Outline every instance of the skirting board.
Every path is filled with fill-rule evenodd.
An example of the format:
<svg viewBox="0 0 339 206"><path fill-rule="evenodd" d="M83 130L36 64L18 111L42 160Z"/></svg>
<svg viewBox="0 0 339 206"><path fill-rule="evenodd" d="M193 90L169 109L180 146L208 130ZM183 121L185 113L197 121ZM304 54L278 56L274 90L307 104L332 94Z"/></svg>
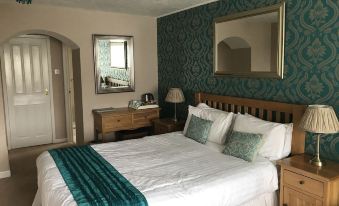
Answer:
<svg viewBox="0 0 339 206"><path fill-rule="evenodd" d="M65 139L55 139L54 138L53 143L62 143L67 142L67 138L63 138Z"/></svg>
<svg viewBox="0 0 339 206"><path fill-rule="evenodd" d="M7 178L11 176L11 173L9 169L8 171L6 171L0 172L0 179L5 178Z"/></svg>

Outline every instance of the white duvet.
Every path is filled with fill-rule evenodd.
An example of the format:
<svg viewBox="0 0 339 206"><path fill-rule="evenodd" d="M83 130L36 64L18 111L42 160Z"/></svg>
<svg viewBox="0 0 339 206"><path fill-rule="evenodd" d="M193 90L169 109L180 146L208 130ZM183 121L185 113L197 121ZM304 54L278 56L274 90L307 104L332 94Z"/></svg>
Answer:
<svg viewBox="0 0 339 206"><path fill-rule="evenodd" d="M275 166L269 161L263 158L258 158L254 163L249 163L240 159L217 152L212 150L206 146L187 138L180 132L177 132L155 136L151 136L140 139L94 145L92 147L109 162L140 191L144 194L150 206L174 206L184 205L207 206L228 205L233 206L242 204L260 195L273 192L278 188L277 170ZM41 199L42 205L55 206L77 205L74 200L52 158L48 152L44 152L37 160L38 174L38 191L37 198Z"/></svg>

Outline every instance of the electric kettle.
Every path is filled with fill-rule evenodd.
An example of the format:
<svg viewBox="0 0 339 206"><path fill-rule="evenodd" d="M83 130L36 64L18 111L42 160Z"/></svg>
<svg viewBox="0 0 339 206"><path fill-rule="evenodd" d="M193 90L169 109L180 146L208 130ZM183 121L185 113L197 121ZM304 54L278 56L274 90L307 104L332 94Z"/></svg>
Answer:
<svg viewBox="0 0 339 206"><path fill-rule="evenodd" d="M146 93L142 95L141 98L142 102L148 104L150 103L154 103L154 97L152 93Z"/></svg>

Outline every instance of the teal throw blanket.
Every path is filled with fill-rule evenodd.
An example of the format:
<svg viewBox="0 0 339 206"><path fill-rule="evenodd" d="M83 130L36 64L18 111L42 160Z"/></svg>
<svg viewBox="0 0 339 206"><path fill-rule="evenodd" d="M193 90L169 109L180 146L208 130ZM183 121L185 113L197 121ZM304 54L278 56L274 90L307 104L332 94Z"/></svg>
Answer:
<svg viewBox="0 0 339 206"><path fill-rule="evenodd" d="M147 206L147 201L143 194L139 191L109 163L90 146L82 146L80 147L73 147L50 150L49 152L53 158L76 203L80 206Z"/></svg>

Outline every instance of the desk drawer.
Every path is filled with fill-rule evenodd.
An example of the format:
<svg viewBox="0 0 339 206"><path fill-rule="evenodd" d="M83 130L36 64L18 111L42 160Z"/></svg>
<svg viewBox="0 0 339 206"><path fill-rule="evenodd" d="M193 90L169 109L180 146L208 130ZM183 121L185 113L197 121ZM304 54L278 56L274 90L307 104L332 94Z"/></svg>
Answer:
<svg viewBox="0 0 339 206"><path fill-rule="evenodd" d="M307 177L287 170L284 170L284 184L287 184L295 187L307 192L323 197L324 189L324 183Z"/></svg>
<svg viewBox="0 0 339 206"><path fill-rule="evenodd" d="M133 114L133 124L135 127L152 126L152 120L158 118L159 118L158 111L154 111L156 110L152 111L149 111L141 113L137 113Z"/></svg>
<svg viewBox="0 0 339 206"><path fill-rule="evenodd" d="M104 118L103 124L104 124L103 126L106 131L114 131L123 129L127 129L131 127L132 121L132 115L128 115L130 114L126 115L120 115L108 116Z"/></svg>

